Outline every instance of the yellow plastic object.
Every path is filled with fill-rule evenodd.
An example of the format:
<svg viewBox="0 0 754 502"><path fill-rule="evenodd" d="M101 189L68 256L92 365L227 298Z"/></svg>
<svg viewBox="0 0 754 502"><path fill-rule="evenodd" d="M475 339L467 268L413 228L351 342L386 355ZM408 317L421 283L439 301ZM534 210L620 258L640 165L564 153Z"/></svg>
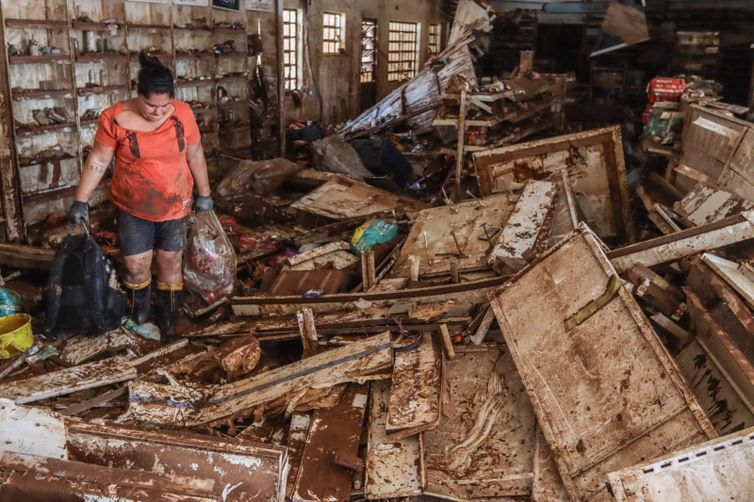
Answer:
<svg viewBox="0 0 754 502"><path fill-rule="evenodd" d="M27 314L12 314L7 316L0 318L0 359L6 359L12 356L27 351L33 344L33 335L31 327L31 317Z"/></svg>

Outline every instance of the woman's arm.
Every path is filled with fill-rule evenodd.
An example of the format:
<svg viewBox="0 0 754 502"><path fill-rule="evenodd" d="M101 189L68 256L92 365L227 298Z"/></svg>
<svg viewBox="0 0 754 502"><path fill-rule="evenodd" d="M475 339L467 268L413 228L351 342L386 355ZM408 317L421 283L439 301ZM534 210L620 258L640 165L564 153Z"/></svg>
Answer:
<svg viewBox="0 0 754 502"><path fill-rule="evenodd" d="M187 159L190 170L194 179L197 190L198 196L209 196L211 192L209 184L206 160L204 155L204 151L201 142L187 145Z"/></svg>
<svg viewBox="0 0 754 502"><path fill-rule="evenodd" d="M92 193L103 177L114 156L115 149L95 142L92 150L86 160L80 178L74 200L87 203Z"/></svg>

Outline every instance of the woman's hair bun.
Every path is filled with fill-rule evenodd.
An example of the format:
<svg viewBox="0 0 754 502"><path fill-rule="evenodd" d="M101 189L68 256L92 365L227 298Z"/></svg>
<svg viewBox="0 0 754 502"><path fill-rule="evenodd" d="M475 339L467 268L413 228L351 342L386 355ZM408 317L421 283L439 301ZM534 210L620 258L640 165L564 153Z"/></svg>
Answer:
<svg viewBox="0 0 754 502"><path fill-rule="evenodd" d="M162 63L161 63L157 57L149 55L146 51L141 51L139 54L139 63L142 68L147 67L163 67Z"/></svg>

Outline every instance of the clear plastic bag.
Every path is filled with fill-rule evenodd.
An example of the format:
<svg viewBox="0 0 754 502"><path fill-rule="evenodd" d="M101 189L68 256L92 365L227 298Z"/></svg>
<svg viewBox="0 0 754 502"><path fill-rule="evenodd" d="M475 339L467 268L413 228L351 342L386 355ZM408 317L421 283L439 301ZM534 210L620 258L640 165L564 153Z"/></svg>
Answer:
<svg viewBox="0 0 754 502"><path fill-rule="evenodd" d="M213 211L195 213L193 226L190 232L184 260L183 270L185 285L187 289L200 295L208 304L212 304L224 297L230 296L233 292L236 274L236 257L231 243L224 231L217 217Z"/></svg>

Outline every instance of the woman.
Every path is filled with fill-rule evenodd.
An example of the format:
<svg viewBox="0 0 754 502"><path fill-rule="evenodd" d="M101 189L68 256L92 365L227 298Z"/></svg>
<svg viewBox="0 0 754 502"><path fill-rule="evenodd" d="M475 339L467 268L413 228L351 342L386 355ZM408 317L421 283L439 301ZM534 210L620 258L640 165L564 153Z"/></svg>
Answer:
<svg viewBox="0 0 754 502"><path fill-rule="evenodd" d="M132 302L131 318L139 324L146 322L149 316L152 255L157 262L157 315L158 325L165 341L174 337L173 323L183 287L182 268L182 252L186 242L185 220L191 209L193 185L197 188L196 210L200 212L213 209L206 164L198 127L190 106L173 98L174 86L172 73L155 58L141 54L136 97L115 104L100 114L93 148L85 162L69 217L73 223L87 223L89 218L88 200L105 173L114 156L115 164L111 187L113 202L117 208L118 231L126 270L124 281Z"/></svg>

